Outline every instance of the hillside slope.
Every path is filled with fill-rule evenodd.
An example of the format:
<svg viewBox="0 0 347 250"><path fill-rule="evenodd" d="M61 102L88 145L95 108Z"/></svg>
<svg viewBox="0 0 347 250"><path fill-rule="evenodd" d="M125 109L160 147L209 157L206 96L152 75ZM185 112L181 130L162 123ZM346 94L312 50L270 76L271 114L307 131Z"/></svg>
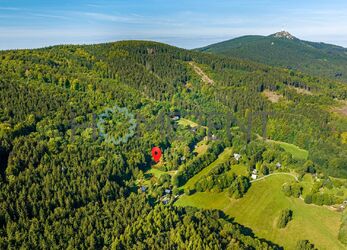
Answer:
<svg viewBox="0 0 347 250"><path fill-rule="evenodd" d="M269 36L245 36L207 46L196 50L217 54L231 56L252 60L271 65L285 67L291 69L296 69L309 74L347 81L347 49L339 46L329 44L304 41L297 38L291 35L287 32L279 32Z"/></svg>

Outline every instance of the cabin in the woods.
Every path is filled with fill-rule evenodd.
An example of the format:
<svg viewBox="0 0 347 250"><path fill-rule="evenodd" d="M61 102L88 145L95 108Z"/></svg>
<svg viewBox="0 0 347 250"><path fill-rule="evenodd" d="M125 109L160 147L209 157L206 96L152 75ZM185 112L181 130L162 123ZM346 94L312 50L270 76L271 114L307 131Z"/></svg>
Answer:
<svg viewBox="0 0 347 250"><path fill-rule="evenodd" d="M251 179L256 180L258 176L258 172L257 169L253 169L251 177Z"/></svg>
<svg viewBox="0 0 347 250"><path fill-rule="evenodd" d="M176 115L171 118L173 121L178 121L180 118L180 116Z"/></svg>
<svg viewBox="0 0 347 250"><path fill-rule="evenodd" d="M233 153L235 154L233 155L235 159L235 160L239 161L239 160L241 157L241 155L237 153Z"/></svg>
<svg viewBox="0 0 347 250"><path fill-rule="evenodd" d="M165 197L162 201L163 204L166 205L170 202L170 199L167 197Z"/></svg>

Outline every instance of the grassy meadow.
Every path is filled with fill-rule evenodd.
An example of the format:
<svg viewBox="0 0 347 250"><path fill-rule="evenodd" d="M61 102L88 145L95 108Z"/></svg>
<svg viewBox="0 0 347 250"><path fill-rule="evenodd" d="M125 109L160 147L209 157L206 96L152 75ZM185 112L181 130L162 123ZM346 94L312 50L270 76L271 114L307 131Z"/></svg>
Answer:
<svg viewBox="0 0 347 250"><path fill-rule="evenodd" d="M285 175L275 175L265 179L254 183L245 196L240 200L230 199L225 192L219 193L212 193L206 192L200 193L196 193L190 196L184 195L175 203L178 206L191 206L208 209L219 209L234 218L239 223L251 228L257 236L266 238L288 249L294 249L297 241L303 239L308 239L319 249L346 249L337 239L340 224L341 214L337 212L330 210L326 207L305 204L303 200L296 198L286 197L281 190L281 187L284 183L292 181L292 177ZM276 223L282 209L288 208L293 211L293 220L283 229L277 229Z"/></svg>

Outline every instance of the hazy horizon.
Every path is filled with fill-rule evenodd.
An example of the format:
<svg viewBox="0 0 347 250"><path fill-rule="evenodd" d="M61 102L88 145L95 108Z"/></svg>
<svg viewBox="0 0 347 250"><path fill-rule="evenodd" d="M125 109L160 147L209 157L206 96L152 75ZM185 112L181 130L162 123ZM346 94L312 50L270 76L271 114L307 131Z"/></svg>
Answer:
<svg viewBox="0 0 347 250"><path fill-rule="evenodd" d="M53 45L66 44L85 44L111 42L122 40L150 40L157 41L188 49L200 47L245 35L269 35L279 31L284 30L303 40L328 43L347 47L347 27L343 24L347 22L347 2L336 0L328 2L311 0L303 2L298 1L286 2L282 1L276 2L265 0L257 1L253 0L221 1L167 1L163 2L158 0L138 1L111 0L93 1L87 1L77 0L72 3L66 0L62 0L58 3L39 0L34 0L29 3L23 0L15 1L0 1L0 49L40 48Z"/></svg>

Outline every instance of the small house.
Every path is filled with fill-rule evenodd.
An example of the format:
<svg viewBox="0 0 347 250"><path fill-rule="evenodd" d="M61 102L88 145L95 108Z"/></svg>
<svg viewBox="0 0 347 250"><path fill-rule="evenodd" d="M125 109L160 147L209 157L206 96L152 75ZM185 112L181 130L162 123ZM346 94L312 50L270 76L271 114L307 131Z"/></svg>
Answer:
<svg viewBox="0 0 347 250"><path fill-rule="evenodd" d="M172 193L171 192L171 190L169 189L165 189L165 193L168 194Z"/></svg>
<svg viewBox="0 0 347 250"><path fill-rule="evenodd" d="M241 155L236 153L234 153L234 156L235 160L239 161L239 160L241 157Z"/></svg>
<svg viewBox="0 0 347 250"><path fill-rule="evenodd" d="M176 115L172 117L173 122L174 121L178 121L180 118L180 116Z"/></svg>
<svg viewBox="0 0 347 250"><path fill-rule="evenodd" d="M191 131L194 133L198 132L197 131L197 127L193 127L192 129L191 127Z"/></svg>
<svg viewBox="0 0 347 250"><path fill-rule="evenodd" d="M162 201L163 204L166 205L169 203L170 199L168 198L164 198Z"/></svg>
<svg viewBox="0 0 347 250"><path fill-rule="evenodd" d="M253 169L252 173L256 175L257 175L258 172L257 169Z"/></svg>
<svg viewBox="0 0 347 250"><path fill-rule="evenodd" d="M281 168L282 164L281 166L281 163L278 162L276 165L277 170L278 169Z"/></svg>
<svg viewBox="0 0 347 250"><path fill-rule="evenodd" d="M146 192L147 187L146 186L142 186L141 189L142 192Z"/></svg>
<svg viewBox="0 0 347 250"><path fill-rule="evenodd" d="M217 136L213 134L211 137L211 139L215 141L216 139L217 141Z"/></svg>
<svg viewBox="0 0 347 250"><path fill-rule="evenodd" d="M256 174L252 174L251 177L254 181L255 180L257 179L257 175Z"/></svg>

